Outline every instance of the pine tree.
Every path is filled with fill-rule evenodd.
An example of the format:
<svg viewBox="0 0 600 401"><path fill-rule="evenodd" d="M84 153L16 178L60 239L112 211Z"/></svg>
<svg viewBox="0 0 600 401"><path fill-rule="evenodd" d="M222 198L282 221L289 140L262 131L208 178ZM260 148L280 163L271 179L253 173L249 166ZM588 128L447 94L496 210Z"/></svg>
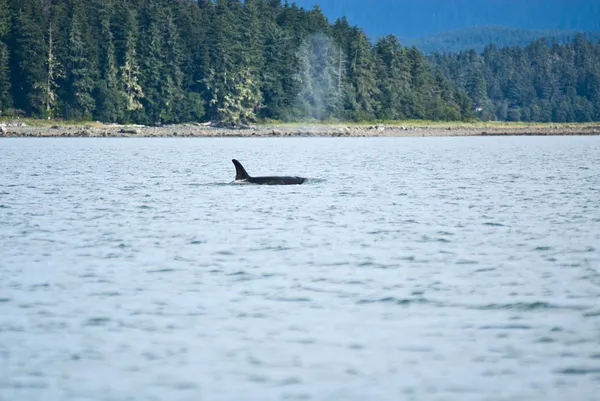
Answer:
<svg viewBox="0 0 600 401"><path fill-rule="evenodd" d="M249 68L242 68L231 76L226 73L224 77L220 77L212 70L207 80L207 86L213 95L210 101L210 105L215 108L215 118L221 125L232 127L242 127L247 125L256 120L256 112L260 105L262 100L258 84L252 80L254 76Z"/></svg>
<svg viewBox="0 0 600 401"><path fill-rule="evenodd" d="M144 107L146 120L141 122L145 124L162 124L161 114L164 111L163 86L168 83L163 82L164 60L164 38L162 34L161 27L164 15L162 8L157 4L158 0L147 0L141 10L140 19L140 35L138 39L138 47L140 51L140 81L141 85L144 89L144 97L141 101Z"/></svg>
<svg viewBox="0 0 600 401"><path fill-rule="evenodd" d="M10 0L12 20L8 43L10 58L9 66L12 78L11 90L15 107L28 115L39 116L44 114L46 103L46 85L47 77L45 56L47 52L47 46L44 35L46 23L41 3L37 0Z"/></svg>
<svg viewBox="0 0 600 401"><path fill-rule="evenodd" d="M289 118L298 90L298 81L294 79L296 64L296 57L295 50L293 46L293 37L281 28L278 24L271 23L266 26L265 41L263 51L264 66L261 70L261 91L264 97L264 108L261 109L261 116L266 118L283 119Z"/></svg>
<svg viewBox="0 0 600 401"><path fill-rule="evenodd" d="M218 121L220 119L219 112L220 104L223 98L226 94L226 82L227 76L233 72L233 62L231 38L231 32L233 25L226 0L217 0L214 6L214 11L212 14L213 22L208 33L209 51L208 64L203 81L207 94L209 108L208 113L210 119Z"/></svg>
<svg viewBox="0 0 600 401"><path fill-rule="evenodd" d="M401 107L402 100L409 90L411 78L407 59L404 50L401 46L397 37L390 35L379 40L375 46L375 52L377 57L380 95L380 104L379 117L385 119L399 119L406 118Z"/></svg>
<svg viewBox="0 0 600 401"><path fill-rule="evenodd" d="M10 82L9 55L8 47L6 43L10 26L9 9L7 0L0 0L0 115L9 111L12 107L12 97L10 91L11 87Z"/></svg>
<svg viewBox="0 0 600 401"><path fill-rule="evenodd" d="M277 0L131 0L0 0L0 113L12 112L33 116L160 124L211 119L230 125L244 125L258 118L293 119L297 118L390 119L408 118L453 119L471 118L531 121L588 121L600 118L600 44L591 42L581 35L568 44L560 44L555 40L535 40L525 47L505 47L487 46L481 54L469 50L451 54L434 54L427 59L418 49L403 47L394 36L382 38L373 46L359 27L351 27L344 17L330 24L319 7L305 10L290 2Z"/></svg>
<svg viewBox="0 0 600 401"><path fill-rule="evenodd" d="M9 32L10 26L10 12L9 7L8 0L0 0L0 40L5 41Z"/></svg>
<svg viewBox="0 0 600 401"><path fill-rule="evenodd" d="M243 13L242 4L236 0L217 0L215 7L214 22L211 39L214 45L211 49L211 68L205 82L209 96L210 118L225 125L234 126L245 125L255 120L257 113L262 106L262 95L260 91L259 76L251 58L252 51L242 50L243 44L240 40L240 33L243 28L240 23Z"/></svg>
<svg viewBox="0 0 600 401"><path fill-rule="evenodd" d="M350 72L354 85L354 91L356 102L359 106L358 115L358 119L373 120L378 107L376 100L379 95L379 89L376 83L376 65L368 39L363 31L359 29L354 39L356 43L350 64Z"/></svg>
<svg viewBox="0 0 600 401"><path fill-rule="evenodd" d="M123 41L123 64L121 68L120 81L120 87L126 96L126 109L131 114L143 109L141 101L144 97L144 92L140 83L140 69L136 47L138 36L138 25L134 13L128 10L125 15Z"/></svg>
<svg viewBox="0 0 600 401"><path fill-rule="evenodd" d="M48 118L54 118L58 116L64 116L61 112L61 106L60 102L62 85L66 77L65 68L65 61L67 57L68 45L68 5L66 1L58 0L44 0L44 14L47 21L47 27L46 36L47 44L46 67L46 81L45 112Z"/></svg>
<svg viewBox="0 0 600 401"><path fill-rule="evenodd" d="M183 57L183 53L173 16L169 8L165 8L164 15L163 30L163 39L164 47L162 51L165 57L162 62L163 68L161 72L162 82L161 91L161 104L162 108L159 117L162 122L167 123L172 123L180 121L177 115L178 107L182 106L184 97L183 86L183 74L181 68Z"/></svg>
<svg viewBox="0 0 600 401"><path fill-rule="evenodd" d="M90 61L88 49L89 47L85 39L84 26L86 19L82 4L77 0L75 0L72 6L70 27L69 34L67 68L67 88L68 94L66 114L68 118L85 119L90 119L95 109L95 101L92 95L95 86L93 66Z"/></svg>
<svg viewBox="0 0 600 401"><path fill-rule="evenodd" d="M9 54L8 47L6 42L10 26L10 15L7 0L0 0L0 115L9 111L12 107L12 97L10 91L11 87L10 83Z"/></svg>
<svg viewBox="0 0 600 401"><path fill-rule="evenodd" d="M99 81L96 97L97 103L96 118L101 121L116 122L125 122L126 99L126 95L119 86L118 70L115 53L114 36L111 27L112 0L104 0L98 3L98 8L101 40L99 43L99 55L100 83Z"/></svg>
<svg viewBox="0 0 600 401"><path fill-rule="evenodd" d="M209 13L212 3L206 2L177 2L173 17L174 34L178 37L176 41L178 46L174 49L177 53L175 57L169 56L169 58L178 59L177 63L181 76L181 95L173 108L178 121L198 121L204 118L204 103L203 94L205 90L203 83L204 72L208 65L208 47L206 41L207 24L210 20ZM174 40L166 38L167 42Z"/></svg>
<svg viewBox="0 0 600 401"><path fill-rule="evenodd" d="M9 59L8 48L4 42L0 41L0 115L9 111L12 107L12 98L10 94L10 77L8 63Z"/></svg>

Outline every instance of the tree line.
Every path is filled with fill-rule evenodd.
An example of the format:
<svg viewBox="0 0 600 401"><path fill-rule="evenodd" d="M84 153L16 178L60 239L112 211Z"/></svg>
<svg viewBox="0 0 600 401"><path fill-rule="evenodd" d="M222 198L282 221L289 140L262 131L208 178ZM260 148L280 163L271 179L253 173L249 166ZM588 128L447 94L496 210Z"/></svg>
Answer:
<svg viewBox="0 0 600 401"><path fill-rule="evenodd" d="M471 50L452 54L436 54L431 57L434 70L442 74L455 85L466 91L476 110L477 117L484 120L558 122L577 122L600 121L600 42L593 43L580 33L568 44L560 44L554 41L549 44L547 39L534 40L525 47L516 46L500 48L489 44L480 55Z"/></svg>
<svg viewBox="0 0 600 401"><path fill-rule="evenodd" d="M310 118L329 119L421 118L456 120L470 117L471 105L464 91L452 87L441 74L435 75L424 55L415 48L402 47L395 37L384 38L373 46L360 28L350 26L344 18L331 25L318 7L308 10L277 0L72 0L0 0L0 111L5 114L20 114L37 117L159 124L212 120L231 125L244 125L258 118L289 120Z"/></svg>
<svg viewBox="0 0 600 401"><path fill-rule="evenodd" d="M435 56L429 60L415 47L404 47L393 34L371 43L364 31L342 18L330 23L317 5L309 11L282 0L58 0L0 0L0 114L44 118L145 124L150 125L210 120L233 126L241 126L260 119L296 120L313 119L371 120L390 119L466 120L474 117L512 119L547 118L531 108L535 105L545 108L568 104L573 110L563 115L552 109L550 120L585 120L599 115L590 71L598 69L598 46L579 38L572 44L537 50L537 59L528 58L535 42L526 48L488 49L481 56L473 52ZM521 68L534 62L536 74L546 64L549 79L563 74L545 103L538 100L539 94L535 85L533 96L525 82L531 77ZM584 99L597 107L580 117L579 105L589 111ZM576 85L567 89L565 81ZM569 69L561 65L570 60ZM561 98L554 89L565 94Z"/></svg>
<svg viewBox="0 0 600 401"><path fill-rule="evenodd" d="M497 47L506 47L517 46L524 47L535 40L546 38L549 44L556 42L560 44L570 43L578 34L582 34L586 39L593 41L600 41L600 32L591 31L583 32L568 30L542 30L524 29L500 26L481 26L479 27L470 27L448 32L444 32L421 38L403 40L404 44L414 45L427 55L438 52L455 53L466 50L474 49L478 53L482 53L486 46L492 43Z"/></svg>

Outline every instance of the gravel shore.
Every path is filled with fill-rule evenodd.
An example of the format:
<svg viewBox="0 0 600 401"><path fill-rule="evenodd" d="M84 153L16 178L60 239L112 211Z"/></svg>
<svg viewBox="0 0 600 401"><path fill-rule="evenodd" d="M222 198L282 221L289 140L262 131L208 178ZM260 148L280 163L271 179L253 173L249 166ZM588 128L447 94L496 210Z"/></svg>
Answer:
<svg viewBox="0 0 600 401"><path fill-rule="evenodd" d="M446 126L441 125L429 126L367 125L360 126L328 125L259 126L242 129L231 129L212 127L200 124L196 124L156 127L107 125L103 126L30 126L20 123L5 123L0 125L0 137L383 137L387 136L410 137L461 136L506 136L521 135L537 136L560 135L600 135L600 125L551 125L518 127L454 126L450 125Z"/></svg>

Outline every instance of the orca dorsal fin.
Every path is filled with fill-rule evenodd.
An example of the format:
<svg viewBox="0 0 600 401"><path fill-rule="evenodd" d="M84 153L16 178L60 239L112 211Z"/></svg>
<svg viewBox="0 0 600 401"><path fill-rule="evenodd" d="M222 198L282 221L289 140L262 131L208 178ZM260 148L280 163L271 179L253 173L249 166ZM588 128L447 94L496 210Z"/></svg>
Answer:
<svg viewBox="0 0 600 401"><path fill-rule="evenodd" d="M236 169L236 175L235 180L246 180L250 178L249 174L246 171L242 165L238 160L234 159L232 161Z"/></svg>

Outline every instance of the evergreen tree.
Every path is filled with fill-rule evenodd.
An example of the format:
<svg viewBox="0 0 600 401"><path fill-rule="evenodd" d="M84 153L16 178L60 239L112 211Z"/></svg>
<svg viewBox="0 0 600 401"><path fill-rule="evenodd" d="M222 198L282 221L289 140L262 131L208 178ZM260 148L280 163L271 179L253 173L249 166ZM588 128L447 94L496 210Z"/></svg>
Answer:
<svg viewBox="0 0 600 401"><path fill-rule="evenodd" d="M162 80L161 91L161 99L162 109L159 116L161 121L165 123L172 123L180 121L177 115L178 108L182 106L184 97L183 84L183 73L181 68L183 59L183 51L179 40L179 36L171 10L166 7L164 12L163 33L163 39L164 47L162 53L164 58L162 63L163 67L161 74Z"/></svg>
<svg viewBox="0 0 600 401"><path fill-rule="evenodd" d="M204 118L204 100L202 95L205 91L202 78L209 65L206 37L207 26L210 19L207 11L212 3L178 2L173 14L171 32L166 39L167 43L177 42L177 46L173 48L174 54L168 57L172 60L176 60L176 64L179 71L174 72L175 77L180 76L181 82L177 85L182 89L178 95L172 110L178 121L198 121Z"/></svg>
<svg viewBox="0 0 600 401"><path fill-rule="evenodd" d="M405 52L402 48L397 37L390 35L379 40L375 46L375 53L377 57L380 97L380 106L378 116L383 119L399 119L406 118L401 107L402 100L407 94L409 90L411 77L408 63Z"/></svg>
<svg viewBox="0 0 600 401"><path fill-rule="evenodd" d="M0 0L0 115L9 111L12 107L12 97L10 93L10 71L8 66L9 60L8 47L6 43L10 26L10 22L8 4L7 0Z"/></svg>
<svg viewBox="0 0 600 401"><path fill-rule="evenodd" d="M349 75L352 82L352 92L356 106L355 115L358 120L369 120L374 118L378 107L377 100L380 91L376 83L376 65L372 50L367 37L362 30L355 30L353 37L353 45L350 56L351 58L349 70Z"/></svg>
<svg viewBox="0 0 600 401"><path fill-rule="evenodd" d="M229 77L226 73L224 78L216 76L216 72L211 72L207 81L207 87L213 92L213 97L210 101L211 106L215 107L215 117L221 124L231 127L243 127L255 121L257 112L262 100L257 81L253 81L253 75L249 68L242 68ZM220 90L213 90L214 86L219 86Z"/></svg>
<svg viewBox="0 0 600 401"><path fill-rule="evenodd" d="M144 97L144 93L140 81L140 69L136 47L138 34L138 25L134 14L131 10L125 13L123 40L123 64L121 68L120 81L120 88L125 93L126 99L126 108L129 114L133 115L143 108L141 101Z"/></svg>
<svg viewBox="0 0 600 401"><path fill-rule="evenodd" d="M257 66L260 62L250 42L248 51L241 48L245 45L240 41L240 33L243 28L240 24L244 11L240 2L236 0L218 0L215 6L215 23L211 33L214 46L211 50L212 56L212 67L206 80L206 86L210 94L210 114L213 119L230 126L236 126L245 125L255 120L256 116L262 105L262 96L258 79Z"/></svg>
<svg viewBox="0 0 600 401"><path fill-rule="evenodd" d="M44 34L46 23L41 2L37 0L10 0L11 26L8 43L10 59L9 66L12 78L11 91L15 107L28 115L39 116L44 114L46 103L46 85L47 77L45 56L48 52Z"/></svg>
<svg viewBox="0 0 600 401"><path fill-rule="evenodd" d="M425 119L430 117L427 106L427 101L433 94L433 87L431 83L432 77L428 68L428 65L422 54L414 46L407 50L407 57L411 79L410 80L410 90L403 102L403 114L418 119Z"/></svg>
<svg viewBox="0 0 600 401"><path fill-rule="evenodd" d="M0 0L0 40L5 41L9 32L10 26L10 12L9 7L8 0Z"/></svg>
<svg viewBox="0 0 600 401"><path fill-rule="evenodd" d="M100 80L95 96L97 101L96 114L98 120L110 122L113 121L123 122L125 118L126 102L127 102L126 95L119 86L118 71L115 52L114 37L111 27L111 20L112 0L101 0L98 5L98 9L100 28L100 34L103 40L99 42L99 57Z"/></svg>
<svg viewBox="0 0 600 401"><path fill-rule="evenodd" d="M299 82L295 79L297 58L293 44L293 37L276 23L270 23L265 27L264 60L264 66L261 70L260 83L261 81L261 91L264 97L264 106L261 110L260 116L268 118L283 119L290 117L290 113L295 102L296 95L299 90Z"/></svg>
<svg viewBox="0 0 600 401"><path fill-rule="evenodd" d="M164 22L164 13L157 0L147 0L141 11L140 26L141 28L138 40L138 47L140 50L140 81L141 85L144 89L144 97L141 101L144 107L144 112L145 120L140 121L145 124L162 124L162 115L166 101L169 100L163 98L164 91L163 72L166 68L164 64L165 58L163 52L165 47L164 42L164 38L161 31L161 26Z"/></svg>
<svg viewBox="0 0 600 401"><path fill-rule="evenodd" d="M369 120L374 119L461 119L472 118L529 121L588 121L600 119L600 45L578 35L571 43L562 44L555 40L537 39L524 47L497 47L489 44L480 55L475 51L432 55L428 60L418 49L405 47L393 36L383 37L373 46L359 27L351 27L344 17L330 24L318 5L308 11L287 1L283 5L280 0L131 0L0 0L0 113L14 112L32 116L159 124L210 119L229 125L245 125L259 118L294 119L300 118Z"/></svg>
<svg viewBox="0 0 600 401"><path fill-rule="evenodd" d="M10 93L10 81L9 58L8 46L6 45L6 41L9 31L10 26L9 11L7 0L0 0L0 115L9 111L12 107L12 97Z"/></svg>
<svg viewBox="0 0 600 401"><path fill-rule="evenodd" d="M8 63L9 59L8 48L4 42L0 41L0 115L9 111L12 107L12 98L10 94L10 81Z"/></svg>
<svg viewBox="0 0 600 401"><path fill-rule="evenodd" d="M581 36L577 36L572 43L562 45L554 41L549 45L546 39L535 40L524 48L516 47L498 49L489 45L480 56L473 52L462 52L458 54L438 55L432 58L437 70L459 87L466 90L477 107L483 104L484 114L479 113L480 118L516 121L555 121L559 122L574 121L591 121L598 118L597 72L600 55L598 47Z"/></svg>
<svg viewBox="0 0 600 401"><path fill-rule="evenodd" d="M95 101L92 95L95 86L93 65L90 61L84 26L86 20L83 7L79 0L74 0L72 4L70 28L69 32L67 68L67 88L68 94L66 114L67 118L86 119L90 119L95 108Z"/></svg>

